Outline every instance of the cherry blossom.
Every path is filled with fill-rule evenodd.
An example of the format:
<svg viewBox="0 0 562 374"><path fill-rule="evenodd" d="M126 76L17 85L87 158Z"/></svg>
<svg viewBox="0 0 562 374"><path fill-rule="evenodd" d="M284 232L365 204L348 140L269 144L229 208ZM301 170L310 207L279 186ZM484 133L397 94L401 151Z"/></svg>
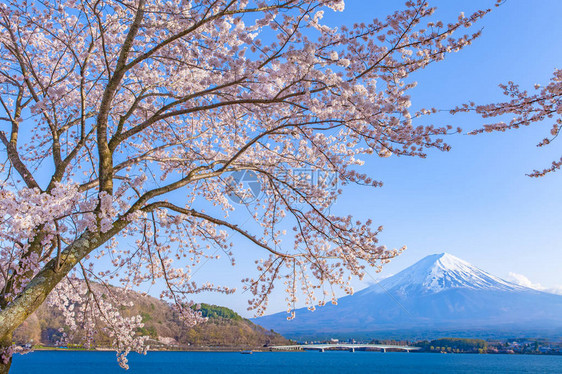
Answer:
<svg viewBox="0 0 562 374"><path fill-rule="evenodd" d="M102 327L112 336L121 366L127 367L126 354L132 350L146 352L146 341L134 331L142 325L138 318L119 314L120 296L111 285L120 285L126 290L163 283L162 299L174 304L187 325L203 321L192 300L198 292L233 292L235 287L212 284L210 279L197 284L191 276L202 263L224 255L236 264L232 235L247 240L255 252L257 274L241 277L251 297L249 308L263 314L273 287L281 285L287 290L287 305L291 313L300 294L310 307L336 301L336 288L352 294L351 277L363 277L367 268L379 269L403 249L388 249L376 239L382 227L329 213L328 208L343 191L304 183L291 170L306 168L336 175L342 186L353 183L379 187L382 183L359 171L366 157L426 156L427 149L449 150L440 136L457 131L449 127L424 126L413 123L435 110L412 111L409 91L417 84L410 78L414 72L470 44L480 33L461 34L489 11L460 16L448 24L438 21L426 1L408 1L402 9L373 22L335 27L322 22L325 13L344 10L344 0L97 0L6 0L0 6L0 139L3 145L0 166L0 335L4 349L2 372L9 371L12 332L45 301L61 309L71 334L78 327L89 331ZM265 193L249 202L243 186L233 186L243 205L236 205L228 196L234 192L228 176L237 171L253 171ZM253 223L235 222L233 210L245 210ZM94 343L86 337L85 348Z"/></svg>

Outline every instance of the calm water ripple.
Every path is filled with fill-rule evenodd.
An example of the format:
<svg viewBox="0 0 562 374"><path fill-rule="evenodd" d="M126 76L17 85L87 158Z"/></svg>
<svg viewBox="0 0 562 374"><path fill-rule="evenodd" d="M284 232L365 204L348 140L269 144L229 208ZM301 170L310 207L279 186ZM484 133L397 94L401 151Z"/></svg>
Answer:
<svg viewBox="0 0 562 374"><path fill-rule="evenodd" d="M562 356L500 355L408 353L351 352L257 352L251 355L236 353L202 352L151 352L144 356L133 354L129 355L130 371L124 371L117 366L114 352L46 351L38 351L23 356L15 355L11 373L16 374L38 373L45 374L91 374L95 373L120 374L200 373L209 374L221 373L242 374L263 374L306 373L313 374L358 373L404 373L408 374L421 373L452 373L456 374L497 373L562 373Z"/></svg>

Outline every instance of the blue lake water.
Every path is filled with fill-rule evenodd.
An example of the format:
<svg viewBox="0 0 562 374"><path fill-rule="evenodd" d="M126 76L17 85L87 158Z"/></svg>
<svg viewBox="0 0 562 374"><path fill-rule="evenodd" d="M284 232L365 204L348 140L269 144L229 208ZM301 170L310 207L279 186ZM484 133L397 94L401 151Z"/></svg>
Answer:
<svg viewBox="0 0 562 374"><path fill-rule="evenodd" d="M250 356L238 353L206 352L150 352L145 356L134 354L129 355L130 371L125 371L117 366L114 352L86 352L72 351L64 352L40 351L24 355L16 355L13 362L11 374L37 373L46 374L80 374L119 373L123 374L196 373L212 374L217 373L248 374L274 374L297 373L317 374L348 373L467 373L562 373L562 356L502 355L403 353L357 352L353 353L340 351L324 352L256 352Z"/></svg>

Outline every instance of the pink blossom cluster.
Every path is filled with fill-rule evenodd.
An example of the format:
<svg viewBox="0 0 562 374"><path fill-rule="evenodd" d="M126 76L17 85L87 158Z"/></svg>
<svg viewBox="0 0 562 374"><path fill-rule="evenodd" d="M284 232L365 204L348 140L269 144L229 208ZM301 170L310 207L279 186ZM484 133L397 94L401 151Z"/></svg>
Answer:
<svg viewBox="0 0 562 374"><path fill-rule="evenodd" d="M64 330L63 339L59 344L64 344L66 340L71 339L78 330L84 339L83 346L87 349L94 348L94 332L99 331L105 332L112 340L112 346L116 349L119 365L124 368L128 368L126 356L131 351L145 353L149 347L146 343L148 337L136 335L136 331L143 326L140 315L124 317L118 309L122 306L128 306L121 303L115 305L114 301L123 298L124 291L110 286L93 283L75 278L67 278L58 284L47 300L49 305L60 310L64 319L68 332Z"/></svg>

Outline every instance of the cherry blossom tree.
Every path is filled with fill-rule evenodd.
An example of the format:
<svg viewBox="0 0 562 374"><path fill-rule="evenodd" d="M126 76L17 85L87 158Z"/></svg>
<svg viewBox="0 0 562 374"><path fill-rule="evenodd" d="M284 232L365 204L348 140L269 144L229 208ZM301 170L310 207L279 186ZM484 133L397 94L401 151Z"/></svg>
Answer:
<svg viewBox="0 0 562 374"><path fill-rule="evenodd" d="M363 157L401 155L425 157L427 149L449 149L439 136L457 131L447 127L413 125L418 118L432 113L434 109L411 110L409 92L416 84L410 74L470 44L479 32L453 37L455 31L468 28L488 11L480 11L445 24L432 18L435 10L422 0L408 2L403 9L368 24L334 27L322 23L324 12L343 11L344 0L7 0L0 4L0 139L3 145L0 168L0 334L3 373L8 372L12 353L12 332L45 301L61 309L70 330L104 328L113 339L120 365L127 367L126 355L130 350L145 351L147 342L135 332L142 324L138 317L121 314L119 290L109 284L131 289L158 282L165 285L161 298L170 302L189 325L203 320L190 299L202 291L233 292L233 288L209 283L195 283L190 277L200 263L216 257L216 248L235 263L231 235L247 240L255 248L256 274L241 280L251 295L250 308L262 314L274 285L281 283L286 288L289 311L301 294L310 307L335 299L334 288L351 292L350 277L363 277L366 267L378 268L399 252L378 244L379 227L344 216L335 216L326 209L342 192L321 184L303 183L290 172L301 167L334 174L341 185L352 183L376 186L381 184L358 171ZM232 172L253 172L266 194L248 200L249 189L232 181ZM245 210L254 223L244 224L234 219L233 210ZM228 196L233 194L242 197L237 205ZM91 334L86 334L85 347L92 345Z"/></svg>

